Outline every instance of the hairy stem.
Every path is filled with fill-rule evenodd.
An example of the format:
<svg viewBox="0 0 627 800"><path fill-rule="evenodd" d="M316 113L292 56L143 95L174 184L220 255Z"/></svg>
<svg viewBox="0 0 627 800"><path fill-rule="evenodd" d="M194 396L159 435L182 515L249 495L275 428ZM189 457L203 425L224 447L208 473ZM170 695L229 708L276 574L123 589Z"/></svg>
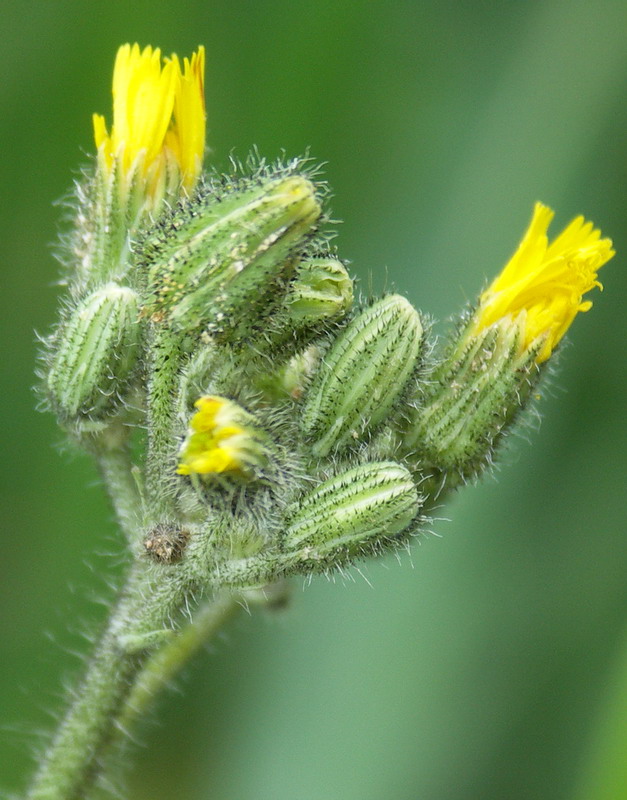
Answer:
<svg viewBox="0 0 627 800"><path fill-rule="evenodd" d="M29 800L82 800L99 773L99 756L111 736L111 720L127 694L131 679L141 664L141 658L121 658L114 640L107 636L101 643L99 652L92 661L87 675L71 709L46 755L27 796Z"/></svg>
<svg viewBox="0 0 627 800"><path fill-rule="evenodd" d="M142 487L140 470L133 464L130 445L131 427L122 421L110 423L103 431L83 438L82 443L85 448L95 459L110 499L118 522L132 550L136 548L137 533L141 526L143 509Z"/></svg>
<svg viewBox="0 0 627 800"><path fill-rule="evenodd" d="M83 681L76 693L69 710L43 759L27 796L27 800L83 800L101 771L103 754L112 738L116 719L131 690L133 680L146 660L148 651L138 646L129 647L127 643L132 640L137 643L157 631L170 628L172 618L184 604L188 593L195 588L175 574L160 572L143 564L136 564L111 616L107 629L95 651Z"/></svg>
<svg viewBox="0 0 627 800"><path fill-rule="evenodd" d="M182 352L181 336L162 326L153 325L151 341L151 360L148 396L148 450L146 464L147 488L150 509L155 511L157 517L166 517L173 514L174 497L176 490L176 441L172 433L176 428L176 401Z"/></svg>
<svg viewBox="0 0 627 800"><path fill-rule="evenodd" d="M130 545L133 549L137 546L136 538L142 512L142 502L131 458L127 447L112 449L104 448L98 452L97 457L98 465L105 485L114 509L117 520Z"/></svg>

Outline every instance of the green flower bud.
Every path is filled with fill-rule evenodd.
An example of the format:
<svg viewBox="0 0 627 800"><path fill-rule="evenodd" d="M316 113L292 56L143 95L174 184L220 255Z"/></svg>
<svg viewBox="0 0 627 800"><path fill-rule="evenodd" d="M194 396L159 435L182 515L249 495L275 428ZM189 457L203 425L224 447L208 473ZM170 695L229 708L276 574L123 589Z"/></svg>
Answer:
<svg viewBox="0 0 627 800"><path fill-rule="evenodd" d="M464 341L431 377L428 393L417 397L404 440L405 449L413 452L423 463L447 474L447 484L454 485L475 475L491 462L495 447L503 433L526 403L541 373L535 363L540 342L536 348L521 352L522 326L507 319Z"/></svg>
<svg viewBox="0 0 627 800"><path fill-rule="evenodd" d="M262 180L258 185L233 190L219 198L211 193L185 206L164 223L156 226L141 246L138 256L140 271L144 262L148 275L148 298L143 311L157 321L165 320L173 329L183 331L202 330L211 335L237 331L238 335L255 330L260 310L265 308L280 282L288 278L294 268L293 251L312 230L322 211L313 184L299 175Z"/></svg>
<svg viewBox="0 0 627 800"><path fill-rule="evenodd" d="M320 355L318 347L314 345L295 355L281 371L279 377L281 391L294 400L298 400L302 396L306 383L317 367L320 359Z"/></svg>
<svg viewBox="0 0 627 800"><path fill-rule="evenodd" d="M373 431L377 425L386 419L401 395L417 363L420 354L423 330L418 312L402 296L392 295L380 300L357 316L338 337L320 365L307 396L303 412L302 423L305 433L314 441L313 452L315 456L325 456L332 448L344 445Z"/></svg>
<svg viewBox="0 0 627 800"><path fill-rule="evenodd" d="M305 563L322 562L325 567L334 561L364 553L368 548L373 549L405 531L418 513L420 497L409 471L395 462L377 462L356 467L325 481L300 499L290 519L282 543L282 550L287 553L306 550L302 556Z"/></svg>
<svg viewBox="0 0 627 800"><path fill-rule="evenodd" d="M47 389L52 405L64 421L84 417L94 421L111 413L118 404L137 360L139 351L140 327L137 320L139 304L137 294L129 288L109 283L91 294L81 301L62 325L56 337L57 347L46 379Z"/></svg>
<svg viewBox="0 0 627 800"><path fill-rule="evenodd" d="M286 362L281 363L278 368L273 371L260 372L255 381L255 387L263 396L265 401L273 404L278 403L287 399L298 400L302 397L306 387L318 366L320 359L320 351L316 345L312 345L293 356ZM241 375L237 377L241 380Z"/></svg>
<svg viewBox="0 0 627 800"><path fill-rule="evenodd" d="M351 308L353 297L353 287L351 279L342 263L335 258L316 258L300 263L296 276L285 299L285 328L292 330L314 327L322 322L339 317Z"/></svg>

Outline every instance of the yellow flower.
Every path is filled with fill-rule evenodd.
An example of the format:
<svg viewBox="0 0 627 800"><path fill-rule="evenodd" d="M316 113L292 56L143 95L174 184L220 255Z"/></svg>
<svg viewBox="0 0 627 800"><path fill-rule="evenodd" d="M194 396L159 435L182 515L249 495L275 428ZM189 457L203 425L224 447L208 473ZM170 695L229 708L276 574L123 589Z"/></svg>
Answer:
<svg viewBox="0 0 627 800"><path fill-rule="evenodd" d="M205 140L204 65L205 52L202 46L189 59L185 58L183 71L175 54L161 62L161 51L148 46L141 51L138 44L125 44L119 48L115 62L113 77L113 123L109 134L103 115L93 114L94 135L101 168L110 174L117 167L123 181L138 171L145 182L145 191L149 194L160 193L166 180L168 167L173 163L178 169L182 185L187 189L193 186L201 171Z"/></svg>
<svg viewBox="0 0 627 800"><path fill-rule="evenodd" d="M180 166L184 184L188 189L194 184L201 170L205 143L205 118L204 85L205 55L204 47L200 46L190 59L184 57L184 70L178 67L179 79L179 86L174 98L174 114L175 126L170 128L166 136L166 146L171 149ZM174 54L171 59L178 65L178 59Z"/></svg>
<svg viewBox="0 0 627 800"><path fill-rule="evenodd" d="M248 473L251 467L259 463L262 452L254 433L245 423L250 419L250 415L233 402L225 398L213 396L205 396L194 402L198 412L191 417L188 435L184 442L180 452L180 462L176 473L182 475L189 475L193 473L205 475L229 472L244 474Z"/></svg>
<svg viewBox="0 0 627 800"><path fill-rule="evenodd" d="M523 350L538 345L537 364L547 360L568 329L578 312L586 312L592 305L591 301L582 299L584 294L596 286L603 289L597 278L597 272L614 254L611 239L601 239L600 231L581 216L574 219L552 243L548 244L547 229L554 215L552 210L538 202L535 206L531 222L516 252L500 274L482 295L470 334L476 335L497 322L509 318L521 327L523 334L521 345Z"/></svg>

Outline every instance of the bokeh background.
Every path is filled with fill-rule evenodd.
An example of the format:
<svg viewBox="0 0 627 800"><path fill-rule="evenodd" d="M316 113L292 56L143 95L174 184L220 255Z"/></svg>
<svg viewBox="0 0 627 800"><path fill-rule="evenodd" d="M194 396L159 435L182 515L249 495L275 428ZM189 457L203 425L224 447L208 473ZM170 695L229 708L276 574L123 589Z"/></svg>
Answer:
<svg viewBox="0 0 627 800"><path fill-rule="evenodd" d="M1 266L2 419L0 604L0 792L17 793L32 768L32 754L62 707L63 686L79 669L86 633L94 635L120 569L122 547L91 463L66 451L52 417L34 411L35 331L46 332L55 317L57 267L50 252L63 210L55 206L92 150L90 114L110 111L110 72L117 45L130 39L187 55L200 43L207 45L207 100L211 161L225 168L230 153L243 157L254 144L268 158L309 152L327 165L342 256L351 260L364 292L394 287L444 322L501 267L519 240L537 198L557 209L555 230L583 212L613 238L619 255L603 270L604 294L596 293L594 310L578 318L541 404L542 422L512 441L495 477L458 494L410 557L370 564L364 578L296 584L292 606L282 614L242 616L191 666L145 727L130 778L129 800L503 800L612 800L627 797L627 526L625 521L627 348L627 3L610 0L529 0L525 2L372 0L235 0L86 3L82 0L4 3L0 50Z"/></svg>

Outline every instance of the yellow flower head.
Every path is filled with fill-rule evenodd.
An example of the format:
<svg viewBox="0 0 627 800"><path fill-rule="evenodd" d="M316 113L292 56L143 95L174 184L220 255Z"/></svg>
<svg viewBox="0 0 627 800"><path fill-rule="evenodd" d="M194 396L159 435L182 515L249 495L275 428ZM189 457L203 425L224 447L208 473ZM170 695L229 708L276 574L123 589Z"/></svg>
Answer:
<svg viewBox="0 0 627 800"><path fill-rule="evenodd" d="M554 215L552 210L538 202L535 206L531 222L516 252L500 274L481 296L471 334L475 335L503 319L514 319L523 332L522 348L526 350L538 341L537 364L547 360L568 329L578 312L586 312L592 305L591 301L582 299L584 294L596 286L603 288L597 279L597 272L614 254L611 239L601 239L600 231L581 216L574 219L552 243L548 244L547 229Z"/></svg>
<svg viewBox="0 0 627 800"><path fill-rule="evenodd" d="M184 442L180 452L180 462L176 473L182 475L189 475L193 473L205 475L223 473L227 472L245 474L254 466L261 462L262 450L259 442L251 428L245 425L251 416L235 403L225 398L214 396L203 396L193 404L199 410L191 417L188 435Z"/></svg>
<svg viewBox="0 0 627 800"><path fill-rule="evenodd" d="M109 134L103 115L93 114L94 135L101 167L110 173L116 164L124 177L134 169L140 170L145 180L147 193L156 193L165 180L165 174L168 161L173 159L180 173L182 185L188 189L194 185L201 170L205 139L204 70L205 51L202 45L190 59L185 58L182 71L178 57L174 54L162 64L161 51L149 46L140 51L139 44L125 44L118 49L113 76L113 123Z"/></svg>

